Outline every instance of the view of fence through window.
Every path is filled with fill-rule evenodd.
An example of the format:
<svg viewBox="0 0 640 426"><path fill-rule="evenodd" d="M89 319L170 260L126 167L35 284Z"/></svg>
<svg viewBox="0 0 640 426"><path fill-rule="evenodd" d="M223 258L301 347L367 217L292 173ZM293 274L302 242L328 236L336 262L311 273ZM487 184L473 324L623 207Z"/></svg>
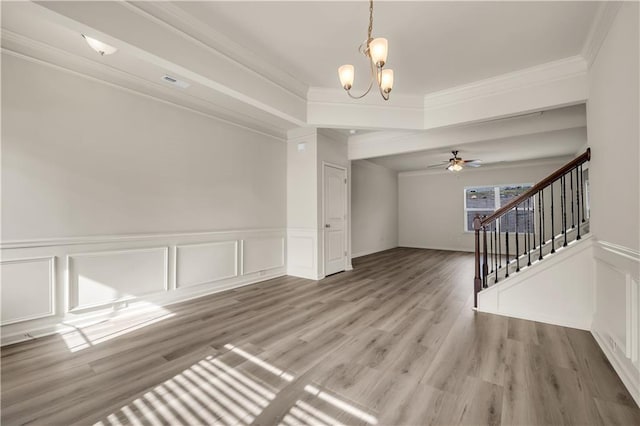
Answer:
<svg viewBox="0 0 640 426"><path fill-rule="evenodd" d="M469 232L473 232L473 219L478 215L482 217L490 215L496 210L524 192L532 186L531 184L514 184L512 185L475 187L464 188L465 206L465 230ZM534 215L535 207L532 200L529 204L525 203L518 208L517 220L515 208L500 219L500 232L516 232L516 223L518 233L531 232L534 228ZM493 222L487 230L492 232L495 226Z"/></svg>

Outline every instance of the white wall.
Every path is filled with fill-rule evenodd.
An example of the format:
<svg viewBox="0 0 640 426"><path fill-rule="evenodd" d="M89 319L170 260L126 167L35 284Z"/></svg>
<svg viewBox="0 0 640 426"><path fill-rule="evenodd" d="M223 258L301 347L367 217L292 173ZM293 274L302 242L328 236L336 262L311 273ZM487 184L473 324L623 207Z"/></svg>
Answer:
<svg viewBox="0 0 640 426"><path fill-rule="evenodd" d="M2 262L2 342L20 340L27 333L36 335L58 329L63 322L72 324L121 309L125 303L131 306L161 305L285 274L286 175L286 144L280 140L113 86L37 62L2 53Z"/></svg>
<svg viewBox="0 0 640 426"><path fill-rule="evenodd" d="M296 132L292 131L288 139L287 146L287 228L316 228L318 219L318 184L317 163L318 149L316 129L300 129Z"/></svg>
<svg viewBox="0 0 640 426"><path fill-rule="evenodd" d="M459 173L443 172L408 172L399 174L399 246L464 251L474 251L474 233L464 231L464 188L472 186L529 183L536 183L563 165L566 160L558 160L535 165L512 167L467 169Z"/></svg>
<svg viewBox="0 0 640 426"><path fill-rule="evenodd" d="M318 190L319 185L317 168L318 154L317 129L313 128L300 128L289 131L287 145L287 274L310 279L319 279L318 244L319 239L318 222L319 201Z"/></svg>
<svg viewBox="0 0 640 426"><path fill-rule="evenodd" d="M283 228L285 224L285 184L286 162L284 142L277 140L135 94L9 55L2 54L2 217L3 240L35 239L78 236L258 228Z"/></svg>
<svg viewBox="0 0 640 426"><path fill-rule="evenodd" d="M288 243L287 260L287 271L289 275L318 280L324 278L324 257L323 188L323 166L324 162L343 167L347 170L347 178L350 179L350 163L347 158L347 147L346 138L341 138L332 131L309 128L298 128L288 132L287 147L287 239ZM350 253L349 222L350 210L347 202L347 252ZM352 268L349 262L345 269ZM350 197L349 191L346 198Z"/></svg>
<svg viewBox="0 0 640 426"><path fill-rule="evenodd" d="M640 115L639 100L638 15L638 3L628 2L623 5L589 72L589 100L587 104L588 136L593 155L590 168L593 178L591 187L592 219L593 232L602 240L612 242L636 250L640 250L640 204L638 198L640 191L640 167L620 167L621 158L637 163L640 158L640 138L638 120ZM612 190L620 195L613 198Z"/></svg>
<svg viewBox="0 0 640 426"><path fill-rule="evenodd" d="M592 232L598 241L594 250L596 267L594 271L596 307L592 330L594 335L614 367L640 405L640 176L637 164L640 159L639 109L639 5L635 2L624 2L620 7L589 71L589 99L587 105L588 137L593 151L590 170L591 190ZM621 158L635 165L630 167L620 167Z"/></svg>
<svg viewBox="0 0 640 426"><path fill-rule="evenodd" d="M481 311L586 330L590 330L594 309L594 295L592 283L593 237L589 235L579 241L572 242L570 247L558 249L557 253L541 262L517 274L512 274L509 278L492 285L478 294L478 309Z"/></svg>
<svg viewBox="0 0 640 426"><path fill-rule="evenodd" d="M398 173L366 160L352 161L352 242L353 256L356 257L389 249L398 246Z"/></svg>

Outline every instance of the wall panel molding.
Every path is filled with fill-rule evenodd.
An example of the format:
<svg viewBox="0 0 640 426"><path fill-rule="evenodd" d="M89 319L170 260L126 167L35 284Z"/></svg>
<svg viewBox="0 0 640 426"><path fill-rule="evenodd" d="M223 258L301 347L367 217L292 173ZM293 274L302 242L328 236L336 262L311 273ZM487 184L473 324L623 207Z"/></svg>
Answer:
<svg viewBox="0 0 640 426"><path fill-rule="evenodd" d="M557 250L557 253L540 262L489 287L478 294L478 311L575 328L590 330L594 311L593 279L591 274L593 237L588 233L582 240L574 242L568 247Z"/></svg>
<svg viewBox="0 0 640 426"><path fill-rule="evenodd" d="M173 239L200 238L218 238L226 236L232 237L233 236L252 235L266 233L275 233L284 232L285 228L258 228L254 229L214 230L187 232L165 232L142 234L123 234L117 235L95 236L62 237L52 238L13 240L0 242L0 250L24 248L50 247L57 246L114 243L143 242L158 240Z"/></svg>
<svg viewBox="0 0 640 426"><path fill-rule="evenodd" d="M216 282L236 277L241 274L240 270L239 253L239 244L237 240L224 241L194 244L180 245L176 246L175 263L175 282L176 288L180 288Z"/></svg>
<svg viewBox="0 0 640 426"><path fill-rule="evenodd" d="M2 312L1 326L50 317L55 315L55 300L56 294L55 275L55 257L51 256L38 257L4 260L0 261L0 273L2 284L1 292Z"/></svg>
<svg viewBox="0 0 640 426"><path fill-rule="evenodd" d="M288 275L315 280L319 279L317 262L318 238L318 230L313 228L289 228L287 231L287 271Z"/></svg>
<svg viewBox="0 0 640 426"><path fill-rule="evenodd" d="M242 273L245 275L259 272L260 273L277 268L284 267L286 263L285 254L285 239L282 235L277 237L265 237L244 239L242 243Z"/></svg>
<svg viewBox="0 0 640 426"><path fill-rule="evenodd" d="M68 303L69 311L74 311L88 309L125 301L148 294L169 290L169 247L154 247L150 248L102 251L68 254L67 259L68 283Z"/></svg>
<svg viewBox="0 0 640 426"><path fill-rule="evenodd" d="M640 405L640 251L605 241L598 241L594 246L595 294L596 306L592 329L592 333L598 343L636 402Z"/></svg>
<svg viewBox="0 0 640 426"><path fill-rule="evenodd" d="M42 263L24 264L29 266L48 265L49 260L55 269L45 274L37 268L17 272L21 274L36 273L39 285L36 291L37 299L52 302L34 316L22 316L18 322L3 322L1 344L8 344L53 333L69 331L70 326L79 327L118 316L180 302L286 275L286 231L280 228L259 228L216 231L120 235L101 237L93 236L22 241L10 246L6 244L1 247L2 266L34 259L42 259ZM102 288L98 285L106 277L116 276L115 287L122 286L131 275L113 274L116 269L128 272L124 264L136 264L140 275L147 280L156 280L150 287L136 283L121 290L120 297L114 297L112 290ZM86 288L96 287L97 293L78 304L78 276L83 273L98 283L84 282ZM78 263L90 259L95 263Z"/></svg>

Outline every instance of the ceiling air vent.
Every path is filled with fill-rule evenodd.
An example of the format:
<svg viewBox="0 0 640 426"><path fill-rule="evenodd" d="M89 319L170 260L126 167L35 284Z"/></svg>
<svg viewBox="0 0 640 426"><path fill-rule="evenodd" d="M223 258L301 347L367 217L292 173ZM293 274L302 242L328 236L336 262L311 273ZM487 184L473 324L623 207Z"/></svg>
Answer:
<svg viewBox="0 0 640 426"><path fill-rule="evenodd" d="M162 76L162 80L173 85L183 89L187 88L191 85L190 84L186 82L167 75Z"/></svg>

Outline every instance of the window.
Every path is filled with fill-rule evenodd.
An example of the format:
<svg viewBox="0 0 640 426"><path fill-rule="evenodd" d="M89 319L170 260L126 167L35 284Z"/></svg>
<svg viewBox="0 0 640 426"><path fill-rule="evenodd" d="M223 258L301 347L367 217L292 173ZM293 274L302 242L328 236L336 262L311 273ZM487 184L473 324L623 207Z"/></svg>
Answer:
<svg viewBox="0 0 640 426"><path fill-rule="evenodd" d="M496 210L524 192L532 186L531 184L515 184L511 185L472 187L464 189L465 231L470 232L474 232L473 225L474 218L478 215L481 217L490 215ZM532 230L534 226L534 204L532 201L529 206L526 203L518 208L517 217L515 209L509 212L500 219L500 232L516 232L516 223L518 233L525 233L528 229ZM488 230L493 231L493 224Z"/></svg>

